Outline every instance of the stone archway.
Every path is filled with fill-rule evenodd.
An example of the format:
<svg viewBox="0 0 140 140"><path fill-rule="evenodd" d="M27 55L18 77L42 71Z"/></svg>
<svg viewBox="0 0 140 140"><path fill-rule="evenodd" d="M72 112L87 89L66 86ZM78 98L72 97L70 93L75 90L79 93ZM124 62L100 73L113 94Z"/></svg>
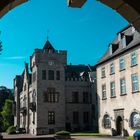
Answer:
<svg viewBox="0 0 140 140"><path fill-rule="evenodd" d="M122 135L123 129L123 120L121 116L118 116L116 120L116 127L117 135Z"/></svg>
<svg viewBox="0 0 140 140"><path fill-rule="evenodd" d="M133 25L140 33L140 11L139 0L97 0L111 8L124 17L129 23L133 24ZM69 3L68 3L70 7L76 7L81 8L83 5L87 0L68 0Z"/></svg>
<svg viewBox="0 0 140 140"><path fill-rule="evenodd" d="M97 0L104 4L110 7L120 14L127 20L128 20L129 23L133 24L133 25L140 33L140 11L139 0ZM1 0L0 3L0 18L4 15L10 10L19 5L29 0L5 0L7 1ZM81 8L83 5L87 0L68 0L68 6L72 7L76 7Z"/></svg>

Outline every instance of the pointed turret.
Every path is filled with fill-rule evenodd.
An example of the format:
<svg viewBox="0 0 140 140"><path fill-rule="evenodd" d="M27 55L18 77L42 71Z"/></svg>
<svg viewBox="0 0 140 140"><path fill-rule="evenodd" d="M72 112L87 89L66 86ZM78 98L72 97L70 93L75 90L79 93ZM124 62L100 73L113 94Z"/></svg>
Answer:
<svg viewBox="0 0 140 140"><path fill-rule="evenodd" d="M53 47L49 41L50 40L47 40L43 48L43 49L45 52L54 53L55 51L54 47Z"/></svg>

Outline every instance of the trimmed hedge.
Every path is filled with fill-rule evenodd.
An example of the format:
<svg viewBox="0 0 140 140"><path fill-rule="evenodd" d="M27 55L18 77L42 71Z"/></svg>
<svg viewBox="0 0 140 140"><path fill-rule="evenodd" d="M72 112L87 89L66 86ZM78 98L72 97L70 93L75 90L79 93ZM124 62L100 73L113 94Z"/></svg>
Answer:
<svg viewBox="0 0 140 140"><path fill-rule="evenodd" d="M15 134L16 132L16 127L12 126L11 126L5 131L9 134Z"/></svg>
<svg viewBox="0 0 140 140"><path fill-rule="evenodd" d="M66 131L58 131L57 133L56 131L56 136L70 136L70 132Z"/></svg>

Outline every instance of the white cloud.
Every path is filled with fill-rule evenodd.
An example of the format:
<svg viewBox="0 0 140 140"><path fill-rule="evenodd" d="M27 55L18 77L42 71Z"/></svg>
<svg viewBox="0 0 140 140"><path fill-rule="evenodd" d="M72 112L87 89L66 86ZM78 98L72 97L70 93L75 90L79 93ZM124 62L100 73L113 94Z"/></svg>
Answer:
<svg viewBox="0 0 140 140"><path fill-rule="evenodd" d="M12 56L10 57L3 57L3 59L8 60L21 60L27 58L24 56Z"/></svg>

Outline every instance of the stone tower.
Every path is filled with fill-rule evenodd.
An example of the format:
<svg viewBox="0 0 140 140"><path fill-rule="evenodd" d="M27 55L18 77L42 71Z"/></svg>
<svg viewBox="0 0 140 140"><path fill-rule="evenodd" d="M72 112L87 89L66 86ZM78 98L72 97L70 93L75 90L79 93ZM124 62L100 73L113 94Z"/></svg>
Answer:
<svg viewBox="0 0 140 140"><path fill-rule="evenodd" d="M36 110L35 119L36 117L34 124L36 129L32 130L32 134L33 133L41 134L52 133L59 130L65 129L65 78L65 67L67 64L67 52L65 51L56 51L48 40L47 41L44 46L43 49L35 49L35 51L31 57L31 61L32 81L32 91L34 91L36 98Z"/></svg>

